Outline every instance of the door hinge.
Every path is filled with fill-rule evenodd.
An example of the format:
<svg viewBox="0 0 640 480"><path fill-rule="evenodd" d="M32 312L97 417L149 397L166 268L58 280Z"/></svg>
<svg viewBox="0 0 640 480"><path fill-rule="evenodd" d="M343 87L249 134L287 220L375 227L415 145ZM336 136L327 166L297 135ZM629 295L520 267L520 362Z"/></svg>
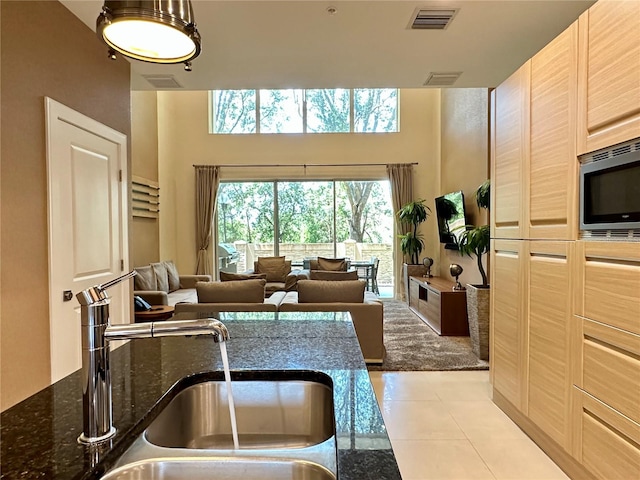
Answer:
<svg viewBox="0 0 640 480"><path fill-rule="evenodd" d="M124 269L124 261L125 260L121 259L120 264L121 271L125 270Z"/></svg>
<svg viewBox="0 0 640 480"><path fill-rule="evenodd" d="M122 182L123 178L122 180L122 170L120 169L118 173L118 178L119 182Z"/></svg>

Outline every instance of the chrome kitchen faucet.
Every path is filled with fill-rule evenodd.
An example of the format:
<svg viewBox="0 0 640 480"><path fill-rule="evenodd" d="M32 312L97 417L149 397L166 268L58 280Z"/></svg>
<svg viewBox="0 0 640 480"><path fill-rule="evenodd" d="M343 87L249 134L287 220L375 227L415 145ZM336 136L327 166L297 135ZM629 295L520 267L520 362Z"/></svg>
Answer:
<svg viewBox="0 0 640 480"><path fill-rule="evenodd" d="M78 293L76 297L81 306L82 364L83 398L83 432L77 440L84 444L94 444L108 439L115 435L116 431L112 421L111 380L110 374L109 341L171 336L204 335L211 335L216 343L223 342L229 339L228 330L222 322L214 319L151 322L117 325L111 325L109 311L110 298L105 291L111 287L136 275L135 270L102 285L97 285Z"/></svg>

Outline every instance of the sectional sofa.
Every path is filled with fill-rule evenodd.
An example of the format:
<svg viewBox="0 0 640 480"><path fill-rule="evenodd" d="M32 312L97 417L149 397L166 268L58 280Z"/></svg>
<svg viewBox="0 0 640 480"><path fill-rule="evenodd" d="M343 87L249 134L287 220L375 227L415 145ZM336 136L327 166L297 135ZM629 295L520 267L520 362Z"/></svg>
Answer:
<svg viewBox="0 0 640 480"><path fill-rule="evenodd" d="M328 281L322 280L298 280L297 291L285 292L274 292L271 296L264 298L265 279L250 279L246 280L219 282L196 282L197 302L189 303L176 303L175 313L194 312L199 313L233 311L309 312L319 311L328 312L348 311L351 315L364 358L367 363L381 363L384 357L383 320L383 303L372 292L365 292L365 282L361 280Z"/></svg>
<svg viewBox="0 0 640 480"><path fill-rule="evenodd" d="M134 294L141 297L152 305L168 305L173 306L180 302L197 302L196 282L207 282L211 281L211 276L207 275L179 275L175 266L172 261L165 261L150 264L146 266L136 267L135 268L137 274L134 278Z"/></svg>

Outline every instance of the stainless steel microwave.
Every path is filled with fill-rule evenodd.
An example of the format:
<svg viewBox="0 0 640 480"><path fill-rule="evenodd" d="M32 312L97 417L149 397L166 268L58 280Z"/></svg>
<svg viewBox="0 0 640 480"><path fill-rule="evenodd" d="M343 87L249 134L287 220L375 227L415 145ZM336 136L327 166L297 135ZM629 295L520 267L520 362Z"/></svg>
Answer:
<svg viewBox="0 0 640 480"><path fill-rule="evenodd" d="M594 156L595 160L581 165L580 170L580 230L640 230L640 149L602 159Z"/></svg>

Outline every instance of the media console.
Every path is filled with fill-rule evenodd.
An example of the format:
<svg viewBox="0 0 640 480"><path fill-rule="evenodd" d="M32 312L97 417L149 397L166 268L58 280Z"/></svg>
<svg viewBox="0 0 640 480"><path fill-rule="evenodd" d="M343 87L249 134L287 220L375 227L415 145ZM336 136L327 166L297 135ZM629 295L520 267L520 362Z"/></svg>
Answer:
<svg viewBox="0 0 640 480"><path fill-rule="evenodd" d="M453 290L455 283L439 277L416 277L412 276L409 280L409 308L439 335L448 336L469 336L469 330L467 316L466 294L465 290L457 291Z"/></svg>

